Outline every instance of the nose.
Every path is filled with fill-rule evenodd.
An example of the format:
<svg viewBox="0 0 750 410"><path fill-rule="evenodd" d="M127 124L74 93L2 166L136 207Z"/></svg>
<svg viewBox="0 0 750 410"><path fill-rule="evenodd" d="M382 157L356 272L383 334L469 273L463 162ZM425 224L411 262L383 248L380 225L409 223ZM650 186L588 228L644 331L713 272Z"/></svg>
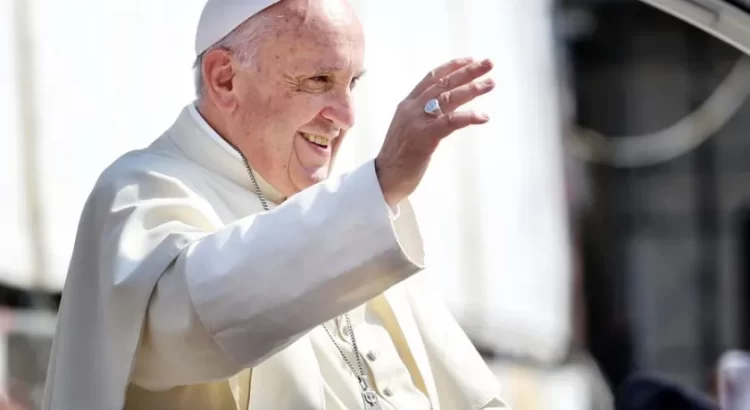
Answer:
<svg viewBox="0 0 750 410"><path fill-rule="evenodd" d="M355 122L355 116L352 92L349 90L331 93L331 96L325 108L322 110L321 115L328 120L332 122L338 127L345 130L352 128Z"/></svg>

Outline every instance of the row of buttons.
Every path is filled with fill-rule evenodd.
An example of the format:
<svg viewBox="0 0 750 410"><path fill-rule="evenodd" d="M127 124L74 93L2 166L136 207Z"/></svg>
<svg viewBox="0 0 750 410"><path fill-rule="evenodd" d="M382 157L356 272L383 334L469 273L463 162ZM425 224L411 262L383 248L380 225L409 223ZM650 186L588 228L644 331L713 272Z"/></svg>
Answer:
<svg viewBox="0 0 750 410"><path fill-rule="evenodd" d="M378 356L377 352L371 350L365 354L366 358L370 361L373 362L377 360L379 356ZM383 390L383 394L388 397L393 397L394 393L392 389L388 387L387 387Z"/></svg>

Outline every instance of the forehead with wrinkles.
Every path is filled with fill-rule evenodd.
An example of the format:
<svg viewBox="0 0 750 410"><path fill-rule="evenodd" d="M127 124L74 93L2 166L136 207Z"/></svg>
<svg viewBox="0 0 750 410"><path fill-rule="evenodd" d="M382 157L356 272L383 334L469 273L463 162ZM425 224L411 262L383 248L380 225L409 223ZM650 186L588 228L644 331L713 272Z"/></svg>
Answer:
<svg viewBox="0 0 750 410"><path fill-rule="evenodd" d="M353 10L346 0L284 0L261 13L259 23L266 27L260 42L260 48L272 54L275 60L284 60L296 57L317 58L327 60L341 60L346 63L347 57L335 54L348 52L357 47L362 45L364 41L361 27ZM335 70L347 68L345 67L329 67Z"/></svg>

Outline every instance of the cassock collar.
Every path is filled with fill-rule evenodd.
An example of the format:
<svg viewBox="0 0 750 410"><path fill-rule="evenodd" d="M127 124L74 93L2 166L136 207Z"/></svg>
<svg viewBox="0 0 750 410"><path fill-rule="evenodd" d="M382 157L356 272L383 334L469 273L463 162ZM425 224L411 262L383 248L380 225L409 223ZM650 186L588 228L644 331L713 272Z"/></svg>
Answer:
<svg viewBox="0 0 750 410"><path fill-rule="evenodd" d="M227 142L208 124L195 107L194 102L184 108L177 120L168 133L171 140L188 156L202 166L223 175L254 192L254 188L243 160L239 153ZM277 205L285 201L286 197L267 182L260 176L257 170L253 170L256 179L263 194L267 200Z"/></svg>
<svg viewBox="0 0 750 410"><path fill-rule="evenodd" d="M191 103L186 107L188 112L191 117L198 125L203 133L205 134L229 153L229 154L238 159L242 159L239 153L222 137L210 126L197 109L196 103Z"/></svg>

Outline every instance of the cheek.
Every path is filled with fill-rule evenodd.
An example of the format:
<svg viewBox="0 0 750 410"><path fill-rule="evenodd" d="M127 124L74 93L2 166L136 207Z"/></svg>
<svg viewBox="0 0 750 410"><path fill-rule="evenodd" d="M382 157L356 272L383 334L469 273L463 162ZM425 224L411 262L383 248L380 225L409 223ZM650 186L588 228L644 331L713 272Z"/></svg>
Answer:
<svg viewBox="0 0 750 410"><path fill-rule="evenodd" d="M295 131L299 131L300 129L317 130L323 132L327 131L330 126L325 118L321 114L326 105L324 97L304 95L287 100L277 111L278 118L287 126L291 128Z"/></svg>

